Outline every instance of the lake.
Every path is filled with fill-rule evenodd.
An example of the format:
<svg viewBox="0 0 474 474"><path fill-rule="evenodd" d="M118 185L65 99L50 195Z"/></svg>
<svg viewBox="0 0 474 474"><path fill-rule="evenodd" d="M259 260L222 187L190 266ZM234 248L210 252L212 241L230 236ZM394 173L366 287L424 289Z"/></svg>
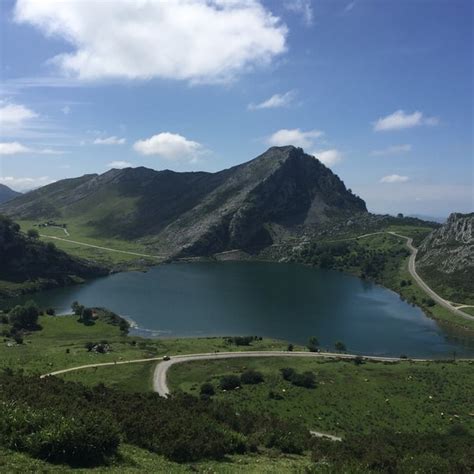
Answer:
<svg viewBox="0 0 474 474"><path fill-rule="evenodd" d="M87 306L104 306L133 321L141 328L137 333L171 337L253 335L284 339L292 342L305 344L310 336L316 336L323 348L333 348L334 341L343 341L351 353L420 357L451 357L454 351L459 355L474 355L474 349L444 330L434 321L426 317L420 309L401 301L397 294L375 284L334 271L306 267L301 265L254 262L207 263L179 263L154 267L147 272L118 273L79 285L46 291L26 298L35 300L42 306L52 306L62 313L68 311L74 299Z"/></svg>

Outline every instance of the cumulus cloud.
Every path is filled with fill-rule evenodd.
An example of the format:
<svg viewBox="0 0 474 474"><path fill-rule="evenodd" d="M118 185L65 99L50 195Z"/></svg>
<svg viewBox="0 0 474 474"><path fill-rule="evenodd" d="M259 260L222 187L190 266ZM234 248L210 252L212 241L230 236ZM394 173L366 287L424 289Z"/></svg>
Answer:
<svg viewBox="0 0 474 474"><path fill-rule="evenodd" d="M20 104L8 103L4 105L0 104L0 127L16 127L20 126L25 122L38 116L34 111L25 106Z"/></svg>
<svg viewBox="0 0 474 474"><path fill-rule="evenodd" d="M13 155L26 153L35 154L46 154L57 155L64 154L64 151L47 148L43 149L39 149L31 148L20 143L15 141L16 142L0 142L0 155Z"/></svg>
<svg viewBox="0 0 474 474"><path fill-rule="evenodd" d="M165 159L173 161L196 161L200 155L205 152L205 148L199 143L188 139L181 135L167 132L162 132L144 140L140 140L134 143L133 148L138 152L144 155L156 155Z"/></svg>
<svg viewBox="0 0 474 474"><path fill-rule="evenodd" d="M17 22L30 24L36 27L46 35L60 37L72 45L74 51L61 54L52 59L62 72L73 79L90 80L119 78L134 79L166 78L211 83L227 81L252 68L269 64L275 57L286 51L287 27L257 0L175 0L171 2L146 0L95 1L92 9L90 2L80 1L58 2L54 0L17 0L14 17Z"/></svg>
<svg viewBox="0 0 474 474"><path fill-rule="evenodd" d="M287 0L284 4L284 8L290 11L301 15L306 25L309 26L313 23L313 18L314 14L313 13L312 4L311 0Z"/></svg>
<svg viewBox="0 0 474 474"><path fill-rule="evenodd" d="M4 177L0 177L0 183L1 183L17 191L24 192L55 182L55 180L48 177L49 176L35 177L17 177L8 176Z"/></svg>
<svg viewBox="0 0 474 474"><path fill-rule="evenodd" d="M432 126L439 124L439 119L435 117L425 117L422 112L416 111L411 114L406 113L402 110L398 110L390 115L378 119L373 125L374 131L384 131L405 129L423 125L428 125Z"/></svg>
<svg viewBox="0 0 474 474"><path fill-rule="evenodd" d="M130 162L118 160L119 161L113 161L107 164L107 167L110 168L121 169L125 168L132 167L132 165Z"/></svg>
<svg viewBox="0 0 474 474"><path fill-rule="evenodd" d="M94 144L99 145L120 145L125 144L126 140L125 138L121 138L114 136L108 136L110 137L102 138L96 138L93 142Z"/></svg>
<svg viewBox="0 0 474 474"><path fill-rule="evenodd" d="M317 151L312 153L317 159L327 166L330 167L340 162L343 158L343 153L336 149L330 149L326 150Z"/></svg>
<svg viewBox="0 0 474 474"><path fill-rule="evenodd" d="M412 146L409 144L401 144L403 145L398 145L390 146L386 148L377 150L373 150L371 153L372 156L380 156L393 155L410 152L412 150Z"/></svg>
<svg viewBox="0 0 474 474"><path fill-rule="evenodd" d="M285 107L289 106L296 96L296 91L289 91L283 94L275 94L268 99L260 103L256 104L251 103L248 107L250 110L267 109Z"/></svg>
<svg viewBox="0 0 474 474"><path fill-rule="evenodd" d="M324 132L317 130L303 131L299 129L283 129L279 130L270 136L267 140L268 145L279 146L292 145L303 148L310 148L314 146L314 141L324 135Z"/></svg>
<svg viewBox="0 0 474 474"><path fill-rule="evenodd" d="M381 178L380 181L382 183L401 183L409 181L411 179L407 176L403 176L396 174L391 174L393 175L388 175Z"/></svg>

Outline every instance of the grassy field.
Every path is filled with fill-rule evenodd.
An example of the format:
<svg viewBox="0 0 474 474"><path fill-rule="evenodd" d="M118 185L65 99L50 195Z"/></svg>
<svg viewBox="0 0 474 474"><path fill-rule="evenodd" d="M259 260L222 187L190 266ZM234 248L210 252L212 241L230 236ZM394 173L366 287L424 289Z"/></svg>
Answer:
<svg viewBox="0 0 474 474"><path fill-rule="evenodd" d="M11 346L12 340L4 338L0 342L0 369L8 367L17 370L23 370L25 374L42 374L65 368L88 364L157 357L180 354L220 351L249 350L286 350L287 342L268 339L254 341L251 346L236 346L219 337L211 338L151 339L122 335L118 327L97 320L92 327L79 323L76 316L41 316L39 322L43 329L26 334L23 344ZM151 389L151 377L153 363L147 363L89 369L65 374L63 378L82 382L88 385L94 385L101 382L114 387L134 391L146 391ZM111 348L111 352L103 354L87 351L85 344L89 342L97 343L106 340ZM0 334L8 326L0 323Z"/></svg>
<svg viewBox="0 0 474 474"><path fill-rule="evenodd" d="M270 411L282 417L303 420L309 429L341 435L370 432L385 429L401 432L419 433L428 432L446 432L454 423L460 423L474 433L474 408L472 404L472 394L474 390L474 362L429 362L411 363L406 361L394 363L369 362L359 365L346 361L328 361L288 358L208 360L173 365L168 374L171 389L197 394L202 383L211 382L216 389L216 399L229 401L241 409L248 408ZM264 382L257 385L243 385L239 390L225 391L219 390L219 381L222 376L230 374L240 375L243 371L250 368L260 371L264 376ZM313 389L298 387L283 379L280 373L280 368L291 367L299 372L310 371L316 374L317 386ZM269 392L280 395L281 399L269 398Z"/></svg>
<svg viewBox="0 0 474 474"><path fill-rule="evenodd" d="M109 473L117 473L150 472L176 474L195 472L210 474L215 473L229 474L234 473L250 473L261 474L315 472L327 473L332 472L322 466L319 470L307 455L276 455L271 452L265 453L228 456L224 461L202 461L189 464L181 464L170 461L159 455L132 445L123 444L119 449L120 461L115 460L111 465L88 469L72 468L66 465L56 465L32 458L25 454L5 449L0 447L0 472L67 472L82 473L86 472Z"/></svg>
<svg viewBox="0 0 474 474"><path fill-rule="evenodd" d="M122 251L139 253L147 255L153 255L155 254L144 246L137 243L115 238L99 237L86 225L79 221L73 220L67 220L67 229L69 236L65 234L64 230L59 227L48 226L39 228L38 226L42 221L21 220L17 222L21 227L22 231L26 232L30 229L36 229L43 235L81 242L92 245L114 249ZM77 257L88 259L110 266L122 265L126 268L142 268L145 266L159 263L162 259L149 258L141 257L124 253L114 252L85 246L62 240L50 239L47 237L40 237L44 242L53 242L59 248Z"/></svg>

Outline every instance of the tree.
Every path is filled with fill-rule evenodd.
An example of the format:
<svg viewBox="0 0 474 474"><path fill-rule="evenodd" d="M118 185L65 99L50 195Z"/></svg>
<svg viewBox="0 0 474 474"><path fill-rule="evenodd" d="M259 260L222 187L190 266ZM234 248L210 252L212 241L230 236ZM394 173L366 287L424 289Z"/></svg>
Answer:
<svg viewBox="0 0 474 474"><path fill-rule="evenodd" d="M307 348L308 346L309 351L313 352L317 352L319 344L319 343L318 339L314 336L313 336L309 338L308 344Z"/></svg>
<svg viewBox="0 0 474 474"><path fill-rule="evenodd" d="M289 351L293 351L294 347L294 345L290 343L291 344L288 344L287 350Z"/></svg>
<svg viewBox="0 0 474 474"><path fill-rule="evenodd" d="M28 238L32 239L36 239L35 240L39 238L39 234L37 230L35 229L29 229L27 232L27 234Z"/></svg>
<svg viewBox="0 0 474 474"><path fill-rule="evenodd" d="M240 379L242 384L258 384L264 381L264 378L262 373L258 371L251 369L249 369L242 373Z"/></svg>
<svg viewBox="0 0 474 474"><path fill-rule="evenodd" d="M225 375L227 376L223 376L220 380L220 388L223 390L231 390L235 389L240 386L240 379L238 376L234 375Z"/></svg>
<svg viewBox="0 0 474 474"><path fill-rule="evenodd" d="M87 325L93 324L93 313L91 308L83 308L80 319L80 321Z"/></svg>
<svg viewBox="0 0 474 474"><path fill-rule="evenodd" d="M31 301L22 306L18 305L12 309L9 313L9 321L12 326L17 329L35 330L39 328L38 323L39 311L38 307L35 303Z"/></svg>
<svg viewBox="0 0 474 474"><path fill-rule="evenodd" d="M71 308L76 316L81 316L84 308L84 306L80 304L79 303L78 301L74 301L71 306Z"/></svg>
<svg viewBox="0 0 474 474"><path fill-rule="evenodd" d="M346 347L344 343L341 341L337 341L335 344L335 349L338 351L344 352L346 351Z"/></svg>

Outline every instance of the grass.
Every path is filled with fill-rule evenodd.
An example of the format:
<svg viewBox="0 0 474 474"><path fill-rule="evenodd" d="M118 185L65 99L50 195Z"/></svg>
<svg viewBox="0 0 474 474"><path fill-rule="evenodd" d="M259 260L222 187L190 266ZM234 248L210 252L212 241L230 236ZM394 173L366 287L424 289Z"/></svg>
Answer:
<svg viewBox="0 0 474 474"><path fill-rule="evenodd" d="M222 337L169 339L148 339L139 337L122 335L117 327L98 320L93 326L86 326L78 322L76 316L41 316L39 322L43 329L26 334L23 344L10 346L12 340L4 338L0 342L0 369L8 367L17 370L23 370L25 374L43 374L66 368L89 364L146 358L161 357L167 354L171 355L220 351L255 350L286 350L287 342L268 339L252 342L252 346L236 346L228 343ZM102 384L131 391L144 391L151 390L151 375L154 363L143 363L83 370L62 375L68 380L80 381L88 385ZM88 352L84 345L88 342L97 343L105 339L111 347L111 352L104 354ZM0 333L7 327L0 323Z"/></svg>
<svg viewBox="0 0 474 474"><path fill-rule="evenodd" d="M55 465L32 458L28 455L0 447L0 472L70 472L79 473L88 472L109 473L158 472L177 474L193 472L208 473L247 473L264 474L305 472L305 470L315 466L310 460L309 456L285 455L276 455L271 452L265 453L228 456L224 461L203 461L190 464L179 464L168 460L161 456L146 450L130 445L122 444L119 450L119 458L111 462L110 466L101 466L97 468L82 469L72 468L66 465ZM326 471L310 471L314 472L328 472Z"/></svg>
<svg viewBox="0 0 474 474"><path fill-rule="evenodd" d="M30 229L37 229L43 235L81 242L122 251L141 253L147 255L157 254L157 251L151 251L144 246L137 243L115 238L104 237L100 237L94 232L92 228L78 220L74 220L66 219L67 229L70 235L68 237L62 228L49 226L47 227L38 228L38 224L43 223L45 220L23 220L17 221L23 231L26 232ZM53 242L60 249L74 256L94 261L109 266L114 266L121 265L128 269L142 268L151 265L159 263L160 259L141 257L124 253L114 252L85 246L62 240L51 239L47 237L40 237L44 242Z"/></svg>
<svg viewBox="0 0 474 474"><path fill-rule="evenodd" d="M325 361L303 358L254 358L205 361L196 361L172 366L168 374L169 384L172 391L179 390L197 395L202 383L209 382L217 387L215 398L227 401L242 409L268 410L285 418L303 420L309 429L341 435L359 433L367 433L381 429L412 433L433 432L445 432L455 423L460 423L474 433L474 414L471 395L474 391L474 362L408 362L386 363L368 362L359 366L347 361ZM217 388L220 377L229 374L240 374L249 367L263 373L265 381L258 385L245 385L237 390L223 392ZM318 383L315 389L297 387L282 378L279 371L285 367L291 367L299 371L311 371L316 374ZM281 400L269 399L270 390L282 396Z"/></svg>

